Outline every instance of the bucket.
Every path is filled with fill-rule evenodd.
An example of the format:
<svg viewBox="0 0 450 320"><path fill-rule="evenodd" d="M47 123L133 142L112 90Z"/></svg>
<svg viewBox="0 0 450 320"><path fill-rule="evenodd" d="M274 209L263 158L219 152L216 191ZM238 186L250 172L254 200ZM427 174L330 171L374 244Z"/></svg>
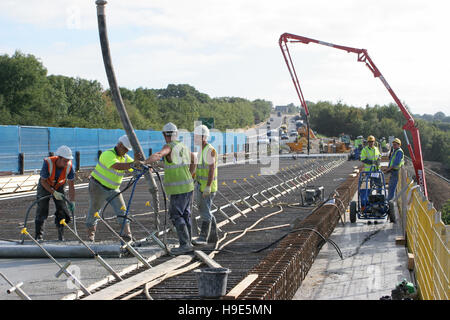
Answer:
<svg viewBox="0 0 450 320"><path fill-rule="evenodd" d="M226 268L204 268L202 269L193 270L196 274L198 287L199 296L206 298L217 298L226 295L227 282L228 274L232 271Z"/></svg>

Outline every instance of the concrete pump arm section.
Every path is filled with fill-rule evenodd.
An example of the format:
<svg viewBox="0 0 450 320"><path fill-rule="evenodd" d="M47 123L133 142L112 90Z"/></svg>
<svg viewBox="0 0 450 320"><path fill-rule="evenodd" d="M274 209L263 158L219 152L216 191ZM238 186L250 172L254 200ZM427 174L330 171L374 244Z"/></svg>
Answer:
<svg viewBox="0 0 450 320"><path fill-rule="evenodd" d="M309 114L306 104L295 69L288 47L287 43L301 43L305 44L314 43L334 48L358 55L357 62L364 62L366 65L374 75L374 77L379 77L382 82L397 104L401 111L407 122L403 127L405 137L414 168L417 180L423 191L424 195L428 198L424 168L419 131L416 126L413 118L394 92L373 61L370 57L366 49L360 49L344 46L337 45L301 36L288 33L283 33L279 39L279 45L286 63L302 106L305 110L307 118ZM413 141L414 149L412 148L405 130L410 131Z"/></svg>

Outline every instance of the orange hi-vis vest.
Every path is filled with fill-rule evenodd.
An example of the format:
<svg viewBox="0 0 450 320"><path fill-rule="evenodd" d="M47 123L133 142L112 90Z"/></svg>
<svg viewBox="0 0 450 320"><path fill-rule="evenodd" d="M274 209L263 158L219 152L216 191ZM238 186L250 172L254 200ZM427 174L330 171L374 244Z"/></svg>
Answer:
<svg viewBox="0 0 450 320"><path fill-rule="evenodd" d="M53 157L48 157L44 159L47 163L50 176L46 180L49 184L52 187L56 190L57 190L62 186L64 185L67 179L68 173L69 175L71 168L72 170L72 161L67 162L67 166L62 169L60 174L58 178L57 179L55 178L56 170L56 162L59 157L57 156L51 156Z"/></svg>

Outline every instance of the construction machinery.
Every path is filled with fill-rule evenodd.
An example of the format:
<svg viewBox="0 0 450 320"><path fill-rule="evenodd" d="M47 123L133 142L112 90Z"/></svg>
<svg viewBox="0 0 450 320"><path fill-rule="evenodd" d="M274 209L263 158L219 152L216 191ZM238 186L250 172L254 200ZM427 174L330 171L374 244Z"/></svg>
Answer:
<svg viewBox="0 0 450 320"><path fill-rule="evenodd" d="M298 134L302 137L308 137L308 132L307 126L302 126L297 129ZM315 139L317 138L313 131L314 130L309 129L309 137L313 139Z"/></svg>
<svg viewBox="0 0 450 320"><path fill-rule="evenodd" d="M302 140L295 142L287 142L286 144L289 148L291 153L301 153L303 150L303 146L305 141L300 141Z"/></svg>
<svg viewBox="0 0 450 320"><path fill-rule="evenodd" d="M395 101L400 109L407 122L403 127L405 138L415 171L417 181L421 187L424 195L428 197L421 145L419 130L415 124L413 117L402 103L370 57L366 49L361 49L337 45L301 36L288 33L283 33L279 39L279 45L286 63L299 99L302 106L305 110L308 128L309 128L309 112L299 82L288 47L288 43L301 43L305 44L314 43L345 51L349 53L353 53L357 54L357 61L362 62L366 65L376 78L379 78ZM409 142L406 130L410 132L413 142L413 147ZM309 152L309 142L308 144L308 154Z"/></svg>
<svg viewBox="0 0 450 320"><path fill-rule="evenodd" d="M355 223L357 218L363 220L375 221L380 220L384 220L387 216L390 222L395 222L395 215L392 201L387 201L387 195L386 184L383 172L372 167L370 171L361 171L358 182L358 200L350 202L350 222Z"/></svg>

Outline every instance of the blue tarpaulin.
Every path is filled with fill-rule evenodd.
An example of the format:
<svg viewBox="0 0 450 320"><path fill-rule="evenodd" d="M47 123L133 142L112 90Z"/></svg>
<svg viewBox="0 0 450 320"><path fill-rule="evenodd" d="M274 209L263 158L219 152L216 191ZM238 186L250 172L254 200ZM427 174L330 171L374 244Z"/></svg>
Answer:
<svg viewBox="0 0 450 320"><path fill-rule="evenodd" d="M115 146L120 136L125 134L124 129L104 129L39 127L21 126L0 126L0 134L2 138L0 142L0 171L6 171L19 172L19 154L24 153L24 171L40 170L44 159L51 152L55 153L58 147L65 145L71 148L74 156L76 152L80 152L80 167L92 167L97 164L99 152L102 152ZM245 134L232 132L224 133L211 128L209 141L221 155L226 149L227 153L244 151ZM161 131L141 130L134 130L144 152L145 157L160 150L166 144ZM179 140L186 144L193 151L200 151L194 145L194 137L191 131L179 130ZM132 150L129 155L134 158Z"/></svg>

